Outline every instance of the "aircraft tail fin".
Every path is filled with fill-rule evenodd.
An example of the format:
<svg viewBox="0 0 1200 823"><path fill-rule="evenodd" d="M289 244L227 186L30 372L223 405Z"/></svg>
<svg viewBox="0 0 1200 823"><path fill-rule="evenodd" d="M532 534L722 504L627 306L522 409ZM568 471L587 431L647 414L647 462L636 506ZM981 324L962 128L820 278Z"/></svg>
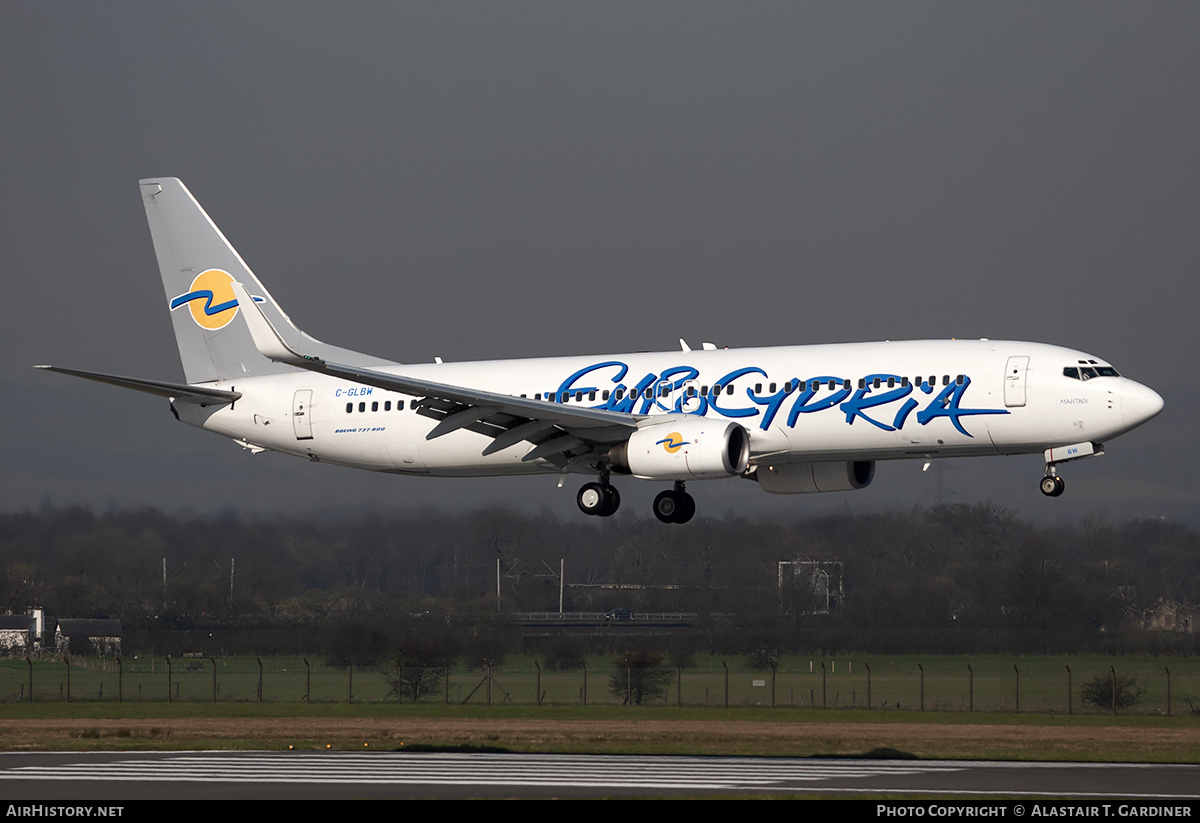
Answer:
<svg viewBox="0 0 1200 823"><path fill-rule="evenodd" d="M233 322L240 310L231 283L241 281L287 345L325 355L332 354L344 361L363 361L366 356L329 346L304 334L295 326L180 180L173 178L141 179L140 188L187 383L203 383L292 370L290 366L271 361L257 351L245 323Z"/></svg>

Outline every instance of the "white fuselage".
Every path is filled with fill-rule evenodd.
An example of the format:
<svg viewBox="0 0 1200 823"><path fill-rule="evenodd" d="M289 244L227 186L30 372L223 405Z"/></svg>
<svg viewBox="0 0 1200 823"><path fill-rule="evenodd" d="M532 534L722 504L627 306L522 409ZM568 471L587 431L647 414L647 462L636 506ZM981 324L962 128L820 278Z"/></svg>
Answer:
<svg viewBox="0 0 1200 823"><path fill-rule="evenodd" d="M1131 429L1158 413L1162 400L1152 390L1114 373L1104 362L1079 351L1036 343L978 340L888 342L670 352L378 367L377 371L565 405L654 415L685 414L735 421L750 433L751 464L951 457L1031 453L1067 444L1110 439ZM179 406L182 420L258 447L362 469L444 476L476 476L561 471L543 460L521 461L531 446L521 442L487 456L481 454L492 438L465 428L427 440L438 420L414 408L414 397L311 372L296 372L224 381L218 385L242 393L238 402L220 407ZM1114 376L1069 377L1064 369L1106 370ZM583 464L570 470L592 471Z"/></svg>

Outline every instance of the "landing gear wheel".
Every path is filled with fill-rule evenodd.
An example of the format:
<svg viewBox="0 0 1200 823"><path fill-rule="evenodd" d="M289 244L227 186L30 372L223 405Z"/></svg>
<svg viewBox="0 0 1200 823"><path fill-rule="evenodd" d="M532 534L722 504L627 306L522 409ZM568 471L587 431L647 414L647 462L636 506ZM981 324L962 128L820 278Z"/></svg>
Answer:
<svg viewBox="0 0 1200 823"><path fill-rule="evenodd" d="M696 505L693 497L689 494L685 492L679 492L681 498L677 512L676 518L674 522L680 524L689 522L694 516L696 509Z"/></svg>
<svg viewBox="0 0 1200 823"><path fill-rule="evenodd" d="M606 508L607 498L603 488L600 484L592 482L582 486L577 495L577 503L580 510L587 515L597 515Z"/></svg>
<svg viewBox="0 0 1200 823"><path fill-rule="evenodd" d="M679 524L688 522L694 515L696 509L694 499L684 491L667 490L662 492L655 497L653 505L653 510L657 519L664 523L674 523Z"/></svg>
<svg viewBox="0 0 1200 823"><path fill-rule="evenodd" d="M606 495L607 504L605 510L599 515L605 517L610 516L616 512L620 505L620 495L617 489L613 486L605 484L604 488Z"/></svg>
<svg viewBox="0 0 1200 823"><path fill-rule="evenodd" d="M577 495L577 505L584 514L606 517L615 513L620 504L620 496L616 489L610 485L592 482L583 485Z"/></svg>
<svg viewBox="0 0 1200 823"><path fill-rule="evenodd" d="M1065 481L1056 475L1047 475L1041 480L1040 485L1041 492L1045 495L1051 497L1056 497L1062 495L1065 489Z"/></svg>

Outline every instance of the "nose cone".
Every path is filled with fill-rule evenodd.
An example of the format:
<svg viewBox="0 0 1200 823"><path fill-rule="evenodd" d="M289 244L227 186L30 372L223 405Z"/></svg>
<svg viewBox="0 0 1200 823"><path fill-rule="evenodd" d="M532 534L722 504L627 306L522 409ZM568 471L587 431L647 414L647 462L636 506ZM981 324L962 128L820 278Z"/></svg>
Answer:
<svg viewBox="0 0 1200 823"><path fill-rule="evenodd" d="M1124 422L1130 428L1143 424L1159 414L1164 407L1163 398L1155 391L1143 385L1129 380L1121 392L1121 411Z"/></svg>

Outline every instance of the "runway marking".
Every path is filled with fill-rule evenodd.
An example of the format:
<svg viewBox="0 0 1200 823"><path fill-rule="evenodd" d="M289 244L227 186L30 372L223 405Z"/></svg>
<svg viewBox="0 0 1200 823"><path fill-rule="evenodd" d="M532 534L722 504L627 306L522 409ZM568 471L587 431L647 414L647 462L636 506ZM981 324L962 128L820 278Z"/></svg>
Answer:
<svg viewBox="0 0 1200 823"><path fill-rule="evenodd" d="M937 765L875 765L859 761L845 763L741 758L532 756L493 754L306 753L284 754L229 753L225 754L190 754L89 763L0 768L0 779L61 781L106 780L166 782L302 783L307 784L383 784L613 787L656 789L739 789L786 788L788 784L874 777L886 774L894 776L961 769Z"/></svg>

